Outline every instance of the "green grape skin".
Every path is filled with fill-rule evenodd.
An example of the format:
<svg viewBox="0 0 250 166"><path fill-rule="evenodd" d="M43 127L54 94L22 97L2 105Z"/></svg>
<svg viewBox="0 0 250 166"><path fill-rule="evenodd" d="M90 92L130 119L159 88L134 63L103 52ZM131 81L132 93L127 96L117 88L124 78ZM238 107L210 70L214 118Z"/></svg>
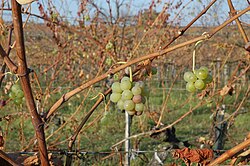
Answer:
<svg viewBox="0 0 250 166"><path fill-rule="evenodd" d="M198 71L196 68L194 71L193 69L193 73L196 77Z"/></svg>
<svg viewBox="0 0 250 166"><path fill-rule="evenodd" d="M124 92L124 90L128 90L131 89L132 84L131 83L130 81L126 80L125 80L120 83L120 87Z"/></svg>
<svg viewBox="0 0 250 166"><path fill-rule="evenodd" d="M130 81L130 78L126 76L124 76L121 80L121 82L126 81Z"/></svg>
<svg viewBox="0 0 250 166"><path fill-rule="evenodd" d="M121 96L122 100L128 100L132 99L133 95L134 94L130 91L132 90L124 90L122 93L122 98Z"/></svg>
<svg viewBox="0 0 250 166"><path fill-rule="evenodd" d="M134 103L138 103L142 102L142 96L140 95L137 95L133 96L132 100Z"/></svg>
<svg viewBox="0 0 250 166"><path fill-rule="evenodd" d="M204 66L202 66L202 68L201 66L199 70L204 70L207 74L209 72L208 68Z"/></svg>
<svg viewBox="0 0 250 166"><path fill-rule="evenodd" d="M124 102L121 98L117 103L117 105L118 109L123 110L124 110Z"/></svg>
<svg viewBox="0 0 250 166"><path fill-rule="evenodd" d="M199 79L195 82L195 85L194 83L195 88L200 90L204 88L205 86L205 82L204 84L203 80Z"/></svg>
<svg viewBox="0 0 250 166"><path fill-rule="evenodd" d="M118 82L114 82L111 87L112 91L112 92L121 93L122 91L122 89L120 87L120 83Z"/></svg>
<svg viewBox="0 0 250 166"><path fill-rule="evenodd" d="M113 93L110 95L110 99L113 103L117 103L121 98L121 94L119 93Z"/></svg>
<svg viewBox="0 0 250 166"><path fill-rule="evenodd" d="M140 87L138 86L134 86L132 89L133 96L134 95L140 95L142 91Z"/></svg>
<svg viewBox="0 0 250 166"><path fill-rule="evenodd" d="M18 90L21 90L21 86L17 83L13 85L12 84L11 91L13 91L14 92Z"/></svg>
<svg viewBox="0 0 250 166"><path fill-rule="evenodd" d="M185 72L184 75L184 80L187 82L194 82L198 79L197 78L194 73L193 73L189 71L190 72Z"/></svg>
<svg viewBox="0 0 250 166"><path fill-rule="evenodd" d="M127 111L132 111L134 109L135 105L133 101L131 100L125 100L124 103L124 110Z"/></svg>
<svg viewBox="0 0 250 166"><path fill-rule="evenodd" d="M209 73L206 79L204 79L204 83L207 84L211 83L213 80L213 78Z"/></svg>
<svg viewBox="0 0 250 166"><path fill-rule="evenodd" d="M8 98L15 99L16 97L16 96L15 92L11 91L8 96L10 97Z"/></svg>
<svg viewBox="0 0 250 166"><path fill-rule="evenodd" d="M206 79L208 74L209 73L205 70L199 69L196 73L197 78L202 79Z"/></svg>
<svg viewBox="0 0 250 166"><path fill-rule="evenodd" d="M137 103L139 104L135 104L135 110L139 112L145 111L144 110L144 104L142 103Z"/></svg>
<svg viewBox="0 0 250 166"><path fill-rule="evenodd" d="M20 90L15 91L16 97L19 98L23 98L24 96L24 95L23 91L19 89Z"/></svg>
<svg viewBox="0 0 250 166"><path fill-rule="evenodd" d="M191 92L191 93L196 91L196 89L193 82L188 82L186 85L186 90L190 92Z"/></svg>

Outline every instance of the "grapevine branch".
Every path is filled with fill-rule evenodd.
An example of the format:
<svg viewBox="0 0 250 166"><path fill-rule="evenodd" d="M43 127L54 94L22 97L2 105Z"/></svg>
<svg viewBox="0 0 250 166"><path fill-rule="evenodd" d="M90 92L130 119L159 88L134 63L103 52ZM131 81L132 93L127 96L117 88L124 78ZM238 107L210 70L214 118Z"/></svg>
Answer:
<svg viewBox="0 0 250 166"><path fill-rule="evenodd" d="M14 73L18 72L17 71L17 66L13 63L8 56L10 53L11 49L10 44L11 46L11 42L12 36L13 28L12 25L9 29L8 40L8 44L7 46L8 48L6 53L3 49L4 48L1 48L3 55L4 56L8 55L7 56L6 58L9 58L8 62L9 61L10 61L10 65L8 66L11 72L12 71ZM1 85L5 75L4 75L6 68L7 65L5 61L4 61L0 72L1 76L0 74L0 88L1 86ZM0 43L0 47L3 47L1 45ZM12 68L12 69L10 68L11 66ZM2 55L1 52L0 54Z"/></svg>
<svg viewBox="0 0 250 166"><path fill-rule="evenodd" d="M248 147L249 145L250 147L250 140L249 136L246 140L236 146L222 154L222 155L210 163L208 166L211 166L220 164L226 160L230 158L243 149Z"/></svg>
<svg viewBox="0 0 250 166"><path fill-rule="evenodd" d="M189 29L193 24L195 22L208 11L208 9L218 0L214 0L212 1L208 4L206 8L205 8L191 21L186 27L179 31L178 35L173 38L171 38L173 39L161 48L163 49L167 48L170 44L185 33L187 29Z"/></svg>
<svg viewBox="0 0 250 166"><path fill-rule="evenodd" d="M69 92L63 95L59 100L55 102L53 106L48 110L47 115L45 120L49 118L62 104L68 100L73 96L92 85L105 79L109 76L116 73L125 68L132 65L142 61L164 55L169 52L173 51L179 48L195 43L201 40L205 40L210 38L219 31L227 25L245 13L250 10L250 6L249 6L243 10L226 21L222 24L206 34L193 39L176 45L169 48L164 49L160 51L137 58L134 59L130 61L125 64L113 69L111 69L107 72L106 73L91 80Z"/></svg>
<svg viewBox="0 0 250 166"><path fill-rule="evenodd" d="M8 55L3 48L1 44L0 46L0 54L6 64L10 70L11 71L14 73L18 72L17 71L17 67L11 60L8 56Z"/></svg>
<svg viewBox="0 0 250 166"><path fill-rule="evenodd" d="M241 24L241 23L237 17L235 20L235 21L242 36L245 42L245 43L249 42L249 40ZM230 9L230 15L233 16L238 13L237 12L235 9L231 0L228 0L228 5Z"/></svg>
<svg viewBox="0 0 250 166"><path fill-rule="evenodd" d="M17 163L6 154L6 153L1 150L0 151L0 157L13 166L19 166L19 164ZM3 164L2 162L1 164Z"/></svg>
<svg viewBox="0 0 250 166"><path fill-rule="evenodd" d="M12 0L11 2L12 6L14 33L16 40L16 52L18 60L18 64L19 64L17 72L20 78L21 85L24 92L24 98L25 96L27 106L30 112L31 117L33 126L35 130L36 136L38 143L38 147L40 155L41 165L44 166L48 166L49 164L48 155L46 145L44 130L44 127L41 119L38 113L37 112L36 107L32 93L31 87L28 74L29 74L29 71L27 67L25 52L24 40L23 31L22 21L21 10L21 5L20 5L15 1L17 0Z"/></svg>
<svg viewBox="0 0 250 166"><path fill-rule="evenodd" d="M73 146L76 139L82 128L86 123L90 117L99 105L104 99L105 96L111 92L111 89L109 89L103 94L105 95L100 95L99 99L96 102L92 107L84 118L81 122L79 126L77 128L73 135L71 136L68 146L68 150L71 151L72 151ZM66 165L70 165L72 158L72 156L67 156L66 161Z"/></svg>

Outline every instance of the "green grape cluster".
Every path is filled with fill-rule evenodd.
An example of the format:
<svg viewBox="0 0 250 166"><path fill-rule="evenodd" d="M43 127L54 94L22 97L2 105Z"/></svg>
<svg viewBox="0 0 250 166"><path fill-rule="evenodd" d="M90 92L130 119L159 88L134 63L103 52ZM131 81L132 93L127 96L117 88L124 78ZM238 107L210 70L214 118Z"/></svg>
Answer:
<svg viewBox="0 0 250 166"><path fill-rule="evenodd" d="M134 82L132 83L129 78L129 77L124 76L121 80L120 82L114 82L111 87L112 91L112 94L110 95L110 99L112 102L117 104L118 109L127 111L129 115L141 115L144 110L145 106L144 107L145 99L145 93L146 93L144 84L142 81Z"/></svg>
<svg viewBox="0 0 250 166"><path fill-rule="evenodd" d="M193 72L189 71L184 73L184 79L187 83L186 86L186 90L190 92L194 92L197 90L195 89L201 90L205 88L207 84L212 82L213 79L211 75L210 75L207 67L202 66L197 70L196 70Z"/></svg>
<svg viewBox="0 0 250 166"><path fill-rule="evenodd" d="M13 85L12 85L11 89L10 87L9 97L13 100L16 105L20 105L24 100L24 92L22 90L21 86L17 83Z"/></svg>

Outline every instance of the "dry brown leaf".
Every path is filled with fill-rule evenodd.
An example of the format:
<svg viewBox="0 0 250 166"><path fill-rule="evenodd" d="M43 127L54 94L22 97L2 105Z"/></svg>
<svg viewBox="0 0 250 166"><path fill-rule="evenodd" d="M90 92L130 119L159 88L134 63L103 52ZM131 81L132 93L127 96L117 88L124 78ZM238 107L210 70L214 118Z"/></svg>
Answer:
<svg viewBox="0 0 250 166"><path fill-rule="evenodd" d="M235 85L227 85L223 87L221 91L220 89L220 95L223 96L228 95L226 94L232 95L235 88Z"/></svg>
<svg viewBox="0 0 250 166"><path fill-rule="evenodd" d="M178 149L173 153L173 157L175 158L179 158L183 160L184 161L186 165L190 165L192 163L198 163L204 165L208 164L213 158L213 150L209 149L193 149L186 148L182 149Z"/></svg>
<svg viewBox="0 0 250 166"><path fill-rule="evenodd" d="M247 150L238 155L238 157L244 157L249 155L250 153L250 149Z"/></svg>
<svg viewBox="0 0 250 166"><path fill-rule="evenodd" d="M32 164L32 166L41 164L39 162L38 156L36 154L35 156L31 156L25 159L23 163L24 166L31 166Z"/></svg>

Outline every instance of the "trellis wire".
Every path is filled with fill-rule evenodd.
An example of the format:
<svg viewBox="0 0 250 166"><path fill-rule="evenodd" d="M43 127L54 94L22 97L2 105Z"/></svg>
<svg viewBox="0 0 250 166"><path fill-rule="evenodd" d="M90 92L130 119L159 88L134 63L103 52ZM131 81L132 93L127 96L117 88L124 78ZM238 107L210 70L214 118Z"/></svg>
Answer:
<svg viewBox="0 0 250 166"><path fill-rule="evenodd" d="M94 155L102 155L115 154L124 153L122 154L129 153L133 153L137 154L146 153L156 153L171 152L169 151L174 150L176 149L159 150L137 150L131 149L131 151L104 151L100 152L96 151L75 151L59 150L49 151L47 152L56 155L80 155L78 154L85 155L89 155L87 154ZM36 151L29 151L27 152L5 152L8 154L17 154L17 153L21 155L34 155L39 153ZM216 150L216 152L224 152L227 150Z"/></svg>

